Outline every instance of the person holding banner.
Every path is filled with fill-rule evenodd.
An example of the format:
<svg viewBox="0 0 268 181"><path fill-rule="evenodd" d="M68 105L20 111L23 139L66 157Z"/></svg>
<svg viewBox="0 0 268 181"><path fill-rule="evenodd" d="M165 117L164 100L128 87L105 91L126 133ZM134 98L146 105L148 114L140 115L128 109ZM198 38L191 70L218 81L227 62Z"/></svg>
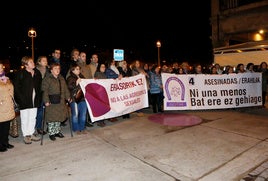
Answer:
<svg viewBox="0 0 268 181"><path fill-rule="evenodd" d="M105 73L106 71L106 67L105 63L98 63L97 69L96 70L94 74L94 78L97 79L107 79L107 77ZM101 120L97 122L97 125L101 127L103 127L107 124L105 124L105 120Z"/></svg>
<svg viewBox="0 0 268 181"><path fill-rule="evenodd" d="M77 90L81 89L80 85L78 84L81 82L81 78L85 78L81 72L81 68L79 65L75 64L72 64L70 68L70 74L68 78L67 76L67 85L69 90L71 94L71 100L70 104L71 110L71 114L72 120L71 118L72 124L72 130L78 134L87 134L87 129L86 131L85 125L87 113L87 106L86 104L84 94L81 99L82 100L76 101L75 99L75 95L77 92Z"/></svg>
<svg viewBox="0 0 268 181"><path fill-rule="evenodd" d="M149 74L150 87L150 91L152 100L152 104L153 112L155 113L159 112L163 112L163 87L162 80L161 76L160 67L156 65L155 64L152 68L152 69Z"/></svg>
<svg viewBox="0 0 268 181"><path fill-rule="evenodd" d="M90 66L88 65L87 64L87 56L86 52L82 51L81 51L79 55L79 59L78 59L77 63L81 68L81 73L85 78L86 79L92 79L93 77ZM90 118L88 111L87 113L87 118L85 124L88 127L93 127L93 125Z"/></svg>
<svg viewBox="0 0 268 181"><path fill-rule="evenodd" d="M245 73L246 72L245 67L243 63L239 63L238 65L237 63L236 72L237 73Z"/></svg>
<svg viewBox="0 0 268 181"><path fill-rule="evenodd" d="M105 73L107 78L110 79L116 79L118 78L119 80L123 77L120 73L116 65L116 64L115 60L112 60L107 62L107 67Z"/></svg>
<svg viewBox="0 0 268 181"><path fill-rule="evenodd" d="M137 74L141 74L145 75L146 78L150 78L149 77L148 73L144 70L141 64L140 60L135 60L132 66L132 76L139 75ZM143 116L143 114L141 110L137 110L136 112L139 116ZM147 87L149 83L149 82L145 82L147 83ZM150 87L148 87L148 90L149 90ZM148 94L149 96L149 93ZM151 98L152 100L152 97Z"/></svg>
<svg viewBox="0 0 268 181"><path fill-rule="evenodd" d="M128 77L132 76L132 71L128 65L126 61L127 60L123 60L121 63L121 66L118 67L119 73L124 77ZM123 119L127 119L130 118L130 114L126 114L122 116Z"/></svg>
<svg viewBox="0 0 268 181"><path fill-rule="evenodd" d="M119 80L123 77L121 73L120 75L120 73L116 65L116 64L115 60L111 60L107 62L107 67L105 73L107 78L110 79L119 79ZM114 122L119 121L115 118L114 118L107 119L111 122Z"/></svg>

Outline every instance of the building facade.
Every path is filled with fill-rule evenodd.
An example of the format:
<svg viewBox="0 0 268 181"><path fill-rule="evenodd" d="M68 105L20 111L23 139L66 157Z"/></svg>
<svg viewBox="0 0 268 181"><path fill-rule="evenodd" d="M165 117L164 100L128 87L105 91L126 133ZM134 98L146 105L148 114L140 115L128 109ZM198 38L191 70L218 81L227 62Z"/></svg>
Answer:
<svg viewBox="0 0 268 181"><path fill-rule="evenodd" d="M254 41L268 40L268 0L211 0L211 19L210 19L212 31L211 32L211 39L213 48L228 46L236 44Z"/></svg>

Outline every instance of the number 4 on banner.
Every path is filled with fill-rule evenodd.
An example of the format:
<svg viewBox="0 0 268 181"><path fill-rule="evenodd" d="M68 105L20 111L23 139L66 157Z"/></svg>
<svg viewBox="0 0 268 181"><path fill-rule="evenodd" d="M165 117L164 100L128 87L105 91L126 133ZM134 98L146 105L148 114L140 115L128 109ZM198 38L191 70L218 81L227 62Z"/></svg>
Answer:
<svg viewBox="0 0 268 181"><path fill-rule="evenodd" d="M194 83L194 79L195 78L191 77L189 79L189 84L194 85L195 81Z"/></svg>

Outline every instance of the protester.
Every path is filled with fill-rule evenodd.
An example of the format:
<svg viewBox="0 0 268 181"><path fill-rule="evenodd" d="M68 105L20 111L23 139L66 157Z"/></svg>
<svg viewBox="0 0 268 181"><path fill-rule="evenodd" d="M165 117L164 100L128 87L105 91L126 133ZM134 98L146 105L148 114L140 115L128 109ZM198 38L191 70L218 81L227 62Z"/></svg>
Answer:
<svg viewBox="0 0 268 181"><path fill-rule="evenodd" d="M87 79L92 79L93 77L91 70L90 65L87 64L87 56L86 52L82 51L81 51L79 55L79 58L77 64L80 66L81 70L81 74L83 74L84 78ZM85 125L88 127L92 127L94 126L92 122L91 121L90 116L88 110L87 112Z"/></svg>
<svg viewBox="0 0 268 181"><path fill-rule="evenodd" d="M64 136L61 132L61 122L65 121L67 119L68 115L66 103L66 101L70 101L70 93L67 87L66 81L62 75L60 73L60 64L56 63L51 63L50 68L51 74L47 76L43 79L42 86L43 95L43 99L45 106L45 121L47 122L49 138L53 141L55 141L56 137L63 138Z"/></svg>
<svg viewBox="0 0 268 181"><path fill-rule="evenodd" d="M87 110L87 106L85 100L85 98L83 94L80 95L82 95L81 99L76 101L75 96L77 94L77 90L81 90L81 88L79 84L80 83L82 78L86 78L81 73L81 69L79 65L72 64L70 70L70 74L68 78L67 79L67 85L69 90L71 94L71 99L72 99L70 104L71 110L71 114L72 127L73 131L77 133L78 134L86 134L87 132L86 128L85 127L86 118Z"/></svg>
<svg viewBox="0 0 268 181"><path fill-rule="evenodd" d="M124 60L121 62L121 66L118 67L119 72L122 76L123 77L128 77L132 76L132 71L128 65L126 60ZM129 114L125 114L121 117L124 119L126 119L130 118L130 114L128 113Z"/></svg>
<svg viewBox="0 0 268 181"><path fill-rule="evenodd" d="M9 138L10 123L15 117L15 113L12 98L14 95L14 88L12 83L8 77L6 77L4 69L4 64L0 62L0 110L0 152L4 152L10 149L14 148L14 146L9 143Z"/></svg>
<svg viewBox="0 0 268 181"><path fill-rule="evenodd" d="M267 63L265 62L261 62L260 66L258 67L260 67L258 71L259 72L263 73L262 74L262 107L265 108L266 98L267 94L268 80L268 74Z"/></svg>
<svg viewBox="0 0 268 181"><path fill-rule="evenodd" d="M160 67L159 67L156 65L155 64L152 68L152 69L149 74L150 86L150 91L152 100L152 104L153 112L155 113L159 112L163 112L163 88L161 74Z"/></svg>
<svg viewBox="0 0 268 181"><path fill-rule="evenodd" d="M96 79L107 79L107 77L105 73L106 71L106 67L105 63L98 63L98 65L95 72L94 77ZM105 120L99 120L97 123L98 126L103 127L106 125Z"/></svg>
<svg viewBox="0 0 268 181"><path fill-rule="evenodd" d="M42 76L39 70L35 66L34 60L28 56L24 56L21 61L23 69L17 72L15 76L14 81L15 99L20 106L20 110L21 126L22 132L24 139L25 144L30 144L34 141L38 141L41 139L35 135L34 136L36 122L37 108L41 105L42 97L41 92Z"/></svg>
<svg viewBox="0 0 268 181"><path fill-rule="evenodd" d="M37 60L37 63L36 68L41 72L42 78L42 79L50 73L48 66L48 61L46 56L39 56ZM42 128L43 118L43 107L44 105L43 100L37 110L36 123L36 130L37 134L45 135L46 133L46 131L42 130L45 128Z"/></svg>
<svg viewBox="0 0 268 181"><path fill-rule="evenodd" d="M116 64L115 60L111 60L107 61L107 67L105 73L107 78L110 79L120 79L118 80L122 79L123 76L120 73L116 65ZM116 118L111 118L109 119L108 120L108 121L113 122L115 122L119 120Z"/></svg>

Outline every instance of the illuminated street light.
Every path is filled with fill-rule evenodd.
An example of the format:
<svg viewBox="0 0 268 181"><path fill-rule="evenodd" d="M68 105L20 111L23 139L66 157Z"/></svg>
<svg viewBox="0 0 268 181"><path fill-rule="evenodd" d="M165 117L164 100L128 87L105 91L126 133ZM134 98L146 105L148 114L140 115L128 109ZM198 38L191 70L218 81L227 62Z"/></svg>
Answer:
<svg viewBox="0 0 268 181"><path fill-rule="evenodd" d="M161 42L158 40L156 43L156 45L158 49L158 66L160 67L161 66L160 63L160 52Z"/></svg>
<svg viewBox="0 0 268 181"><path fill-rule="evenodd" d="M32 53L32 58L34 61L34 39L37 35L35 30L32 28L28 31L28 37L30 37L32 42L32 47L31 45Z"/></svg>

